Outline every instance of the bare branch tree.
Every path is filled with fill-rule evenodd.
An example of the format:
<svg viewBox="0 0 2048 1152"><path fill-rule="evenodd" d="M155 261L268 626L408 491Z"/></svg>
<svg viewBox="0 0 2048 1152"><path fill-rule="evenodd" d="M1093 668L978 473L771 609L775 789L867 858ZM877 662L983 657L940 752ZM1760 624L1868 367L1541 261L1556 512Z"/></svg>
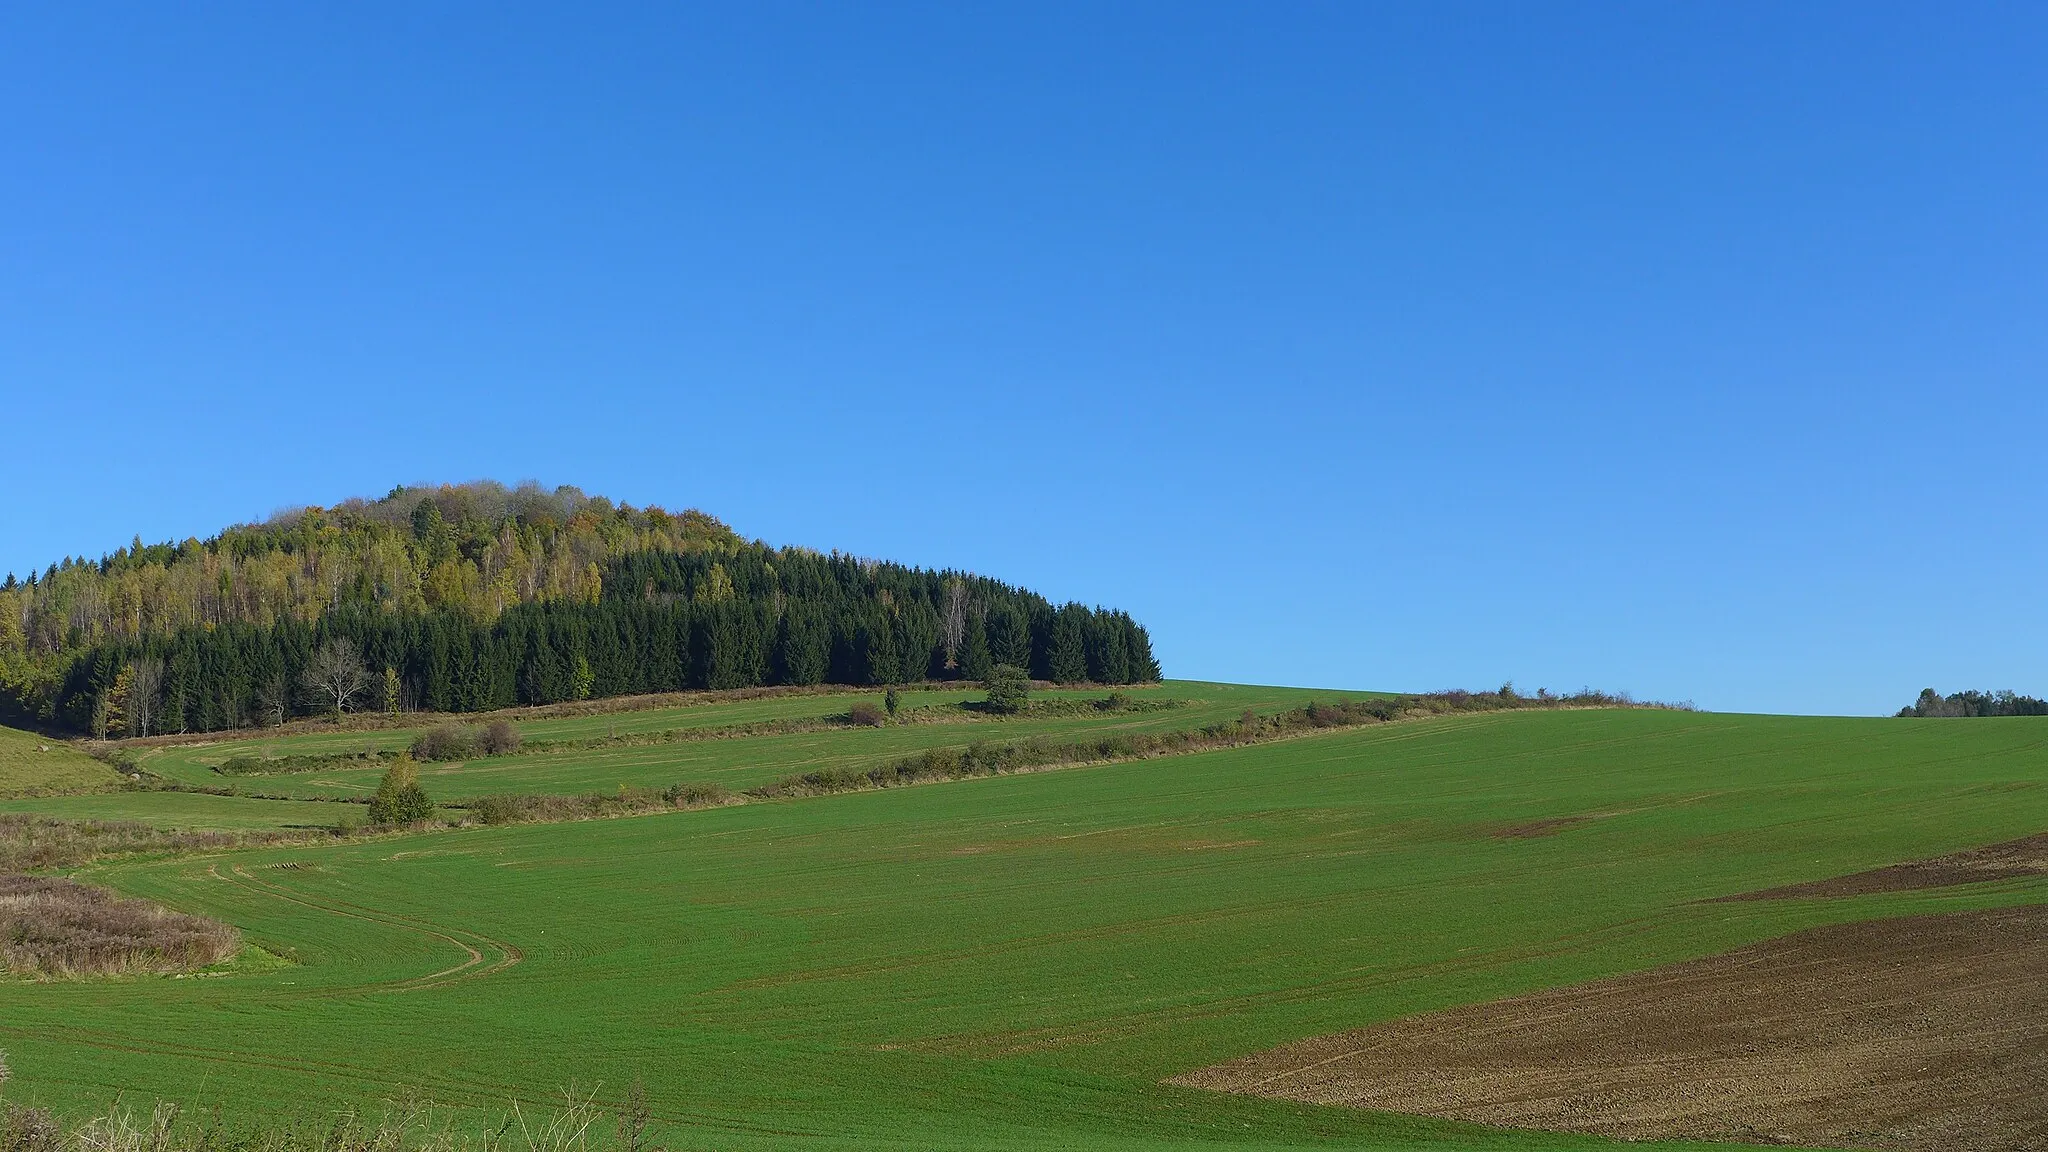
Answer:
<svg viewBox="0 0 2048 1152"><path fill-rule="evenodd" d="M943 642L946 664L952 667L957 661L957 657L965 636L968 610L968 596L964 582L956 579L947 583L941 617Z"/></svg>
<svg viewBox="0 0 2048 1152"><path fill-rule="evenodd" d="M144 657L134 661L128 685L127 698L124 702L126 718L132 735L150 736L156 719L156 708L163 684L164 666L160 659Z"/></svg>
<svg viewBox="0 0 2048 1152"><path fill-rule="evenodd" d="M302 675L302 682L308 693L324 707L330 706L336 715L346 713L358 695L367 687L369 676L358 646L346 638L337 638L318 650L309 661Z"/></svg>
<svg viewBox="0 0 2048 1152"><path fill-rule="evenodd" d="M289 717L292 704L292 695L288 679L282 670L275 670L264 676L257 686L256 694L259 720L268 721L273 727L281 727Z"/></svg>

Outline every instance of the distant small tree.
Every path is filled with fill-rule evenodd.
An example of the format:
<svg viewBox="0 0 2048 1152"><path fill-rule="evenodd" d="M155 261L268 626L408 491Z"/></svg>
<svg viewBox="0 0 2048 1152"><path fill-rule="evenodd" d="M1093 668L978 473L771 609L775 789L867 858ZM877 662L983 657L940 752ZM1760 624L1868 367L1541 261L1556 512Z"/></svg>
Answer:
<svg viewBox="0 0 2048 1152"><path fill-rule="evenodd" d="M368 674L360 652L352 640L337 637L318 650L308 662L302 676L302 682L308 693L324 707L331 706L333 714L338 716L347 712L368 682Z"/></svg>
<svg viewBox="0 0 2048 1152"><path fill-rule="evenodd" d="M983 683L987 694L985 704L989 710L1007 714L1013 714L1022 711L1027 704L1031 681L1023 670L1013 665L1000 664L993 667Z"/></svg>
<svg viewBox="0 0 2048 1152"><path fill-rule="evenodd" d="M591 697L595 684L595 676L587 658L579 653L576 659L572 675L572 695L575 700L586 700Z"/></svg>
<svg viewBox="0 0 2048 1152"><path fill-rule="evenodd" d="M109 733L120 721L114 689L110 688L102 691L93 697L93 706L91 720L92 731L95 738L101 740L107 739Z"/></svg>
<svg viewBox="0 0 2048 1152"><path fill-rule="evenodd" d="M289 718L292 708L292 700L288 678L282 670L273 670L264 676L258 683L256 692L259 718L275 727L282 727Z"/></svg>
<svg viewBox="0 0 2048 1152"><path fill-rule="evenodd" d="M402 699L402 683L394 667L387 665L384 671L383 686L383 700L385 713L389 716L396 716L400 710Z"/></svg>
<svg viewBox="0 0 2048 1152"><path fill-rule="evenodd" d="M120 697L130 734L136 736L149 736L155 726L157 707L164 680L164 665L161 660L152 658L139 658L127 668L128 684Z"/></svg>
<svg viewBox="0 0 2048 1152"><path fill-rule="evenodd" d="M409 755L401 755L385 773L369 805L369 817L372 824L389 825L409 824L432 817L434 806L419 782L416 765Z"/></svg>
<svg viewBox="0 0 2048 1152"><path fill-rule="evenodd" d="M901 704L901 697L897 689L892 687L886 691L884 699L885 709L891 718L897 717Z"/></svg>

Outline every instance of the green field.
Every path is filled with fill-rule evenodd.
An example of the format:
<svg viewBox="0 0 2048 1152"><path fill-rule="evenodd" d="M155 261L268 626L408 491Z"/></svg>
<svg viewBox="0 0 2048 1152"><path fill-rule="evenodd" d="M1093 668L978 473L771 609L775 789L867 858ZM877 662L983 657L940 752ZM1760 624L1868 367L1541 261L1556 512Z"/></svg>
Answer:
<svg viewBox="0 0 2048 1152"><path fill-rule="evenodd" d="M1610 710L1472 715L1323 733L1255 747L1035 774L607 821L484 829L99 866L87 878L231 922L295 966L198 979L0 986L0 1040L17 1074L8 1097L83 1111L121 1092L245 1114L389 1098L410 1084L451 1105L537 1104L572 1083L613 1099L639 1077L675 1147L1114 1148L1590 1148L1600 1141L1252 1100L1160 1085L1164 1077L1292 1039L1706 954L1820 922L2048 899L2048 883L2024 880L1856 899L1700 904L1702 898L1831 875L2040 831L2048 824L2048 722L1789 718ZM733 780L792 771L781 736L628 750L676 757L759 744L724 764ZM505 788L572 787L622 771L614 760L559 772L530 756L533 777ZM818 755L884 755L861 738L937 732L937 727L824 734ZM1499 839L1499 826L1566 815L1592 818L1550 837ZM675 760L646 762L647 779L694 779L710 768ZM1189 723L1195 706L1121 719ZM1214 686L1175 687L1214 700Z"/></svg>
<svg viewBox="0 0 2048 1152"><path fill-rule="evenodd" d="M138 822L173 831L244 831L334 827L344 812L354 815L354 823L362 823L364 809L358 806L299 800L272 800L190 793L125 790L81 795L0 799L0 812L19 812L53 819Z"/></svg>
<svg viewBox="0 0 2048 1152"><path fill-rule="evenodd" d="M1246 708L1269 712L1339 695L1328 691L1171 682L1161 686L1126 690L1136 700L1179 700L1183 706L1151 711L990 721L938 706L979 699L978 691L904 692L904 706L937 715L941 722L572 750L420 766L422 783L438 801L507 793L579 794L628 786L664 787L676 783L714 783L738 790L821 768L860 768L929 748L1037 736L1063 740L1106 731L1153 732L1200 726L1237 716ZM140 760L145 769L169 779L207 787L229 786L250 794L298 798L365 797L374 791L383 770L375 767L247 777L223 777L212 768L233 757L347 753L404 748L418 732L414 729L387 732L315 734L179 746L152 751ZM590 739L619 734L705 729L773 720L818 719L844 714L854 702L880 703L876 693L772 698L565 719L520 722L521 734L533 740ZM1040 692L1039 699L1101 699L1099 692Z"/></svg>
<svg viewBox="0 0 2048 1152"><path fill-rule="evenodd" d="M118 787L122 780L111 767L80 752L65 742L40 737L32 733L0 727L0 798L34 793Z"/></svg>

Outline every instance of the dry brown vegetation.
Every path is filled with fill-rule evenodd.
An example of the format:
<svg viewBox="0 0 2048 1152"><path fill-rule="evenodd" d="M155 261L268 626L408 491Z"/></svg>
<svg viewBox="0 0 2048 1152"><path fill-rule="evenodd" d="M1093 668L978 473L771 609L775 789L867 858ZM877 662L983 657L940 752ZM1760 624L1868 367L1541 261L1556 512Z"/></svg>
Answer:
<svg viewBox="0 0 2048 1152"><path fill-rule="evenodd" d="M186 972L217 964L233 956L240 947L239 931L215 921L169 910L146 901L123 898L105 890L60 878L0 876L0 962L12 974L52 978Z"/></svg>
<svg viewBox="0 0 2048 1152"><path fill-rule="evenodd" d="M593 1093L562 1092L559 1102L529 1112L514 1102L502 1110L448 1108L410 1090L386 1104L380 1116L367 1116L350 1108L238 1128L224 1126L217 1111L192 1113L164 1100L143 1111L118 1101L106 1111L67 1128L46 1109L0 1104L0 1152L661 1152L662 1147L648 1137L652 1114L637 1080L620 1101L607 1107ZM0 1053L0 1086L9 1078L4 1053Z"/></svg>
<svg viewBox="0 0 2048 1152"><path fill-rule="evenodd" d="M1635 1139L1713 1139L1954 1152L2010 1152L2048 1147L2048 942L2048 907L2032 906L1830 926L1639 974L1432 1014L1300 1042L1176 1078L1183 1085L1295 1100L1393 1110L1510 1126L1555 1129Z"/></svg>

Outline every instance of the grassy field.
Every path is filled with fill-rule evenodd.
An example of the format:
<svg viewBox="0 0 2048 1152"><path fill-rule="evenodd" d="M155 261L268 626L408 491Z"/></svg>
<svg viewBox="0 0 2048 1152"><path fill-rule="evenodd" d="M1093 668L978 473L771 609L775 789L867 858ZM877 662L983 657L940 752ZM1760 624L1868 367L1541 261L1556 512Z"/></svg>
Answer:
<svg viewBox="0 0 2048 1152"><path fill-rule="evenodd" d="M737 790L826 767L864 767L928 748L1037 736L1063 740L1106 731L1152 732L1195 727L1236 716L1248 708L1268 713L1339 693L1170 681L1158 687L1127 690L1135 700L1178 700L1180 707L1120 714L1037 717L993 721L938 707L981 698L978 691L905 692L903 704L951 721L594 748L421 765L421 782L438 801L508 793L579 794L628 786L664 787L676 783L716 783ZM250 777L225 777L212 770L232 757L334 754L404 748L417 733L416 729L370 733L318 733L156 749L140 759L145 769L170 779L208 787L230 786L247 793L294 798L362 797L373 793L383 770L373 767ZM612 734L667 732L843 715L855 702L880 703L870 693L769 698L598 716L521 722L518 726L529 740L597 739ZM1099 691L1039 693L1037 699L1101 699Z"/></svg>
<svg viewBox="0 0 2048 1152"><path fill-rule="evenodd" d="M64 742L41 737L29 732L0 727L0 798L42 792L75 791L119 786L121 780L111 767L80 752Z"/></svg>
<svg viewBox="0 0 2048 1152"><path fill-rule="evenodd" d="M364 810L361 806L298 800L274 800L189 793L126 790L93 794L0 799L0 812L16 812L64 820L133 821L172 831L243 831L333 827L344 812L354 815L354 823L363 823Z"/></svg>
<svg viewBox="0 0 2048 1152"><path fill-rule="evenodd" d="M1160 1085L1162 1078L1295 1038L1710 953L1820 922L2048 899L2048 884L2033 880L1851 899L1699 904L1703 898L1821 877L2039 831L2048 823L2048 722L1774 718L1632 710L1462 716L1304 737L1270 745L1090 768L620 820L489 829L102 866L88 878L231 922L294 966L211 978L0 986L0 1040L17 1072L10 1096L85 1110L120 1092L246 1112L384 1098L411 1084L452 1105L533 1104L574 1083L614 1098L637 1076L677 1147L1116 1148L1565 1148L1600 1142L1242 1098ZM1589 818L1550 836L1497 838L1500 827L1563 817Z"/></svg>

